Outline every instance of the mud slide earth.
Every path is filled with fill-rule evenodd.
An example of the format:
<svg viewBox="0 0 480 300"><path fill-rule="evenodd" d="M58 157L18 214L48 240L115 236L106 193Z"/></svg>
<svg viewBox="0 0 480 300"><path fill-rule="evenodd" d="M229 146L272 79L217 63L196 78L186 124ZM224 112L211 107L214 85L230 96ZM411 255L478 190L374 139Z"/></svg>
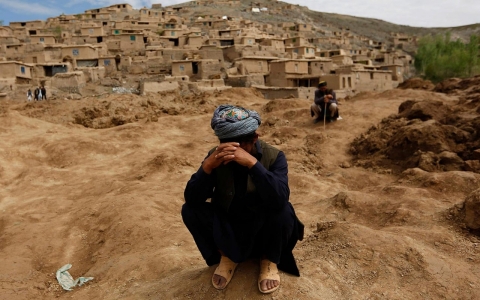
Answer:
<svg viewBox="0 0 480 300"><path fill-rule="evenodd" d="M61 99L27 104L19 100L0 103L0 299L243 299L478 299L480 284L480 162L479 77L466 80L453 79L435 86L427 82L408 82L401 88L381 93L365 93L340 101L341 120L325 125L312 123L307 99L266 100L254 89L238 88L210 93L147 95L105 95L74 100ZM209 126L214 107L226 103L240 105L259 111L263 121L259 131L261 138L285 151L289 164L290 199L306 228L305 239L298 243L294 251L302 277L294 277L281 273L281 289L269 295L262 295L257 289L258 261L249 261L240 265L226 291L216 291L210 282L214 267L206 267L180 216L185 184L217 141ZM62 290L55 277L56 270L69 262L72 277L91 276L95 279L69 292Z"/></svg>

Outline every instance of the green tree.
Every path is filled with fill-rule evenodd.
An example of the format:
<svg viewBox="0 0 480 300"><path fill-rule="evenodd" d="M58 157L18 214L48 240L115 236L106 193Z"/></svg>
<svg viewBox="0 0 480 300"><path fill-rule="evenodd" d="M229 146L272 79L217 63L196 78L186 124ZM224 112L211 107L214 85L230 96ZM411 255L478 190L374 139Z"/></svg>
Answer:
<svg viewBox="0 0 480 300"><path fill-rule="evenodd" d="M443 36L428 36L420 39L417 52L415 56L415 66L418 72L426 78L434 82L438 82L451 77L458 77L462 78L469 77L479 74L480 70L479 50L480 40L478 36L471 36L469 42L465 43L459 40L452 41L450 32Z"/></svg>

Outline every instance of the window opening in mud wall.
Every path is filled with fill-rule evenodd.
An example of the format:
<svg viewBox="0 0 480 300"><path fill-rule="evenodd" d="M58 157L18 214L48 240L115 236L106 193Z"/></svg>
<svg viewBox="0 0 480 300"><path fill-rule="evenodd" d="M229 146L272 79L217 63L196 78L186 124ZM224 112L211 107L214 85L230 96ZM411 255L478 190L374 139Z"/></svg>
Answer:
<svg viewBox="0 0 480 300"><path fill-rule="evenodd" d="M298 72L298 66L297 62L294 66L295 73L296 72Z"/></svg>
<svg viewBox="0 0 480 300"><path fill-rule="evenodd" d="M352 88L352 82L351 77L348 77L348 87L351 88Z"/></svg>
<svg viewBox="0 0 480 300"><path fill-rule="evenodd" d="M136 40L136 36L132 35L131 34L130 39L131 41L135 41Z"/></svg>
<svg viewBox="0 0 480 300"><path fill-rule="evenodd" d="M192 65L192 73L194 74L198 74L199 68L199 63L197 62L193 62Z"/></svg>
<svg viewBox="0 0 480 300"><path fill-rule="evenodd" d="M374 75L372 71L370 74L370 79L373 80L374 79Z"/></svg>
<svg viewBox="0 0 480 300"><path fill-rule="evenodd" d="M72 55L74 56L78 56L79 54L79 49L72 49Z"/></svg>
<svg viewBox="0 0 480 300"><path fill-rule="evenodd" d="M344 76L342 79L342 88L345 88L346 86L346 81Z"/></svg>
<svg viewBox="0 0 480 300"><path fill-rule="evenodd" d="M180 65L179 68L180 72L184 72L185 68L184 65Z"/></svg>
<svg viewBox="0 0 480 300"><path fill-rule="evenodd" d="M25 67L22 66L20 69L22 74L25 74Z"/></svg>
<svg viewBox="0 0 480 300"><path fill-rule="evenodd" d="M260 70L263 70L263 65L262 61L260 61L258 62Z"/></svg>

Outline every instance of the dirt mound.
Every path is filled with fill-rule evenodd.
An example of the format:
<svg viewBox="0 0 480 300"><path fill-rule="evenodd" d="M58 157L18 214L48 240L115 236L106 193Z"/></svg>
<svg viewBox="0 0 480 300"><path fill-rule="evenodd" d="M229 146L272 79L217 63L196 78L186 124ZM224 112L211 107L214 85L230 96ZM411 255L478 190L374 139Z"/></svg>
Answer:
<svg viewBox="0 0 480 300"><path fill-rule="evenodd" d="M400 89L415 89L428 90L432 90L436 87L435 86L432 82L428 80L424 80L416 77L417 78L411 78L406 80L398 85L399 90Z"/></svg>
<svg viewBox="0 0 480 300"><path fill-rule="evenodd" d="M402 103L399 108L399 113L386 118L377 126L370 127L369 131L354 140L352 144L351 153L355 155L357 164L369 167L382 167L398 172L411 168L418 167L428 171L441 171L466 170L480 172L477 167L479 158L477 149L480 145L478 139L480 132L480 118L465 118L458 114L449 106L439 101L417 101L411 100Z"/></svg>
<svg viewBox="0 0 480 300"><path fill-rule="evenodd" d="M478 91L480 84L480 76L475 76L475 77L463 79L457 78L453 78L447 79L437 84L434 89L435 92L445 93L449 93L467 90L473 88Z"/></svg>
<svg viewBox="0 0 480 300"><path fill-rule="evenodd" d="M157 93L159 94L146 96L130 95L117 95L113 94L94 97L89 97L79 100L66 101L62 100L53 100L22 104L13 106L12 108L29 117L41 119L52 123L67 124L69 123L78 124L88 128L101 129L113 127L136 122L157 122L159 117L167 115L184 115L210 113L215 107L210 100L206 100L211 96L206 93L200 93L196 95L189 95L181 96L176 93ZM221 92L214 95L221 95Z"/></svg>

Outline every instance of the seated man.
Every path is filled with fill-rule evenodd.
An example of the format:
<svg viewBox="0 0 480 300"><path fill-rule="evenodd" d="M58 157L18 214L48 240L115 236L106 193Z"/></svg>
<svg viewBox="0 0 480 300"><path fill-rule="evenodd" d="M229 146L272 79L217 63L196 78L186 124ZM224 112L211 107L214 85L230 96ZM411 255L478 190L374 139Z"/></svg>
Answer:
<svg viewBox="0 0 480 300"><path fill-rule="evenodd" d="M260 274L258 280L258 287L261 293L270 293L278 289L280 282L279 269L299 277L299 272L292 253L297 241L303 239L303 224L299 221L289 200L288 171L287 161L283 152L258 139L257 129L261 122L260 117L257 112L230 105L221 105L215 111L210 125L221 143L209 151L201 166L188 182L184 191L185 203L182 208L182 217L186 226L191 233L207 265L219 264L212 277L212 284L217 289L224 289L231 280L237 264L251 258L260 258ZM211 202L206 201L211 197Z"/></svg>
<svg viewBox="0 0 480 300"><path fill-rule="evenodd" d="M314 119L314 124L324 120L328 122L336 121L339 115L338 112L338 103L336 97L336 93L332 90L327 88L327 84L325 81L321 81L318 85L318 88L315 92L314 102L311 106L311 114Z"/></svg>

